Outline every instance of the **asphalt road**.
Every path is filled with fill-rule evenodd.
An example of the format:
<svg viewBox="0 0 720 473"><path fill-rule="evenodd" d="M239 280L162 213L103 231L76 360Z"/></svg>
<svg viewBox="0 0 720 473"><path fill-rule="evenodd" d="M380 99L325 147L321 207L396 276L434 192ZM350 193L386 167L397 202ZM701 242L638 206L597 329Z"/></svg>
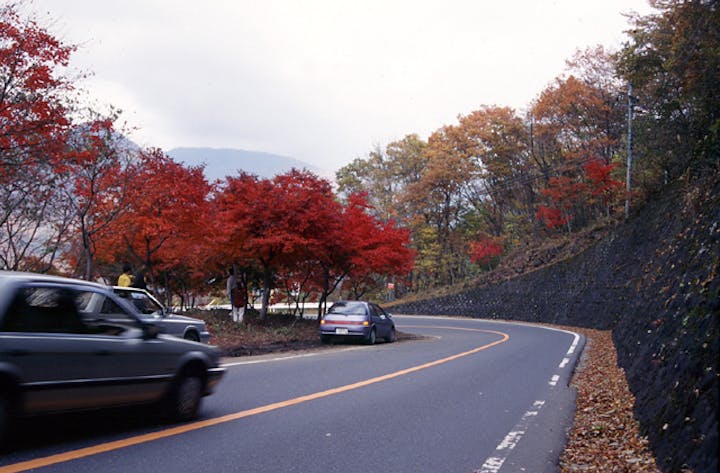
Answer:
<svg viewBox="0 0 720 473"><path fill-rule="evenodd" d="M464 319L395 317L399 331L421 335L426 338L372 346L342 344L331 350L228 360L228 372L215 395L205 399L198 422L165 426L147 409L125 409L108 412L23 420L0 462L0 473L31 470L45 472L304 472L434 472L492 473L501 472L554 472L574 410L574 392L566 386L584 341L579 335L547 328Z"/></svg>

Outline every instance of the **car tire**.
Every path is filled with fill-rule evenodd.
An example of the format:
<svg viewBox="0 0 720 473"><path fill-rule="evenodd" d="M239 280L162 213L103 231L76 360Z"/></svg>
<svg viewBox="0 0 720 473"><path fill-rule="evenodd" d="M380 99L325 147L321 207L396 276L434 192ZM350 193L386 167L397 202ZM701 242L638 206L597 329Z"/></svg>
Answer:
<svg viewBox="0 0 720 473"><path fill-rule="evenodd" d="M4 396L0 396L0 442L5 438L5 434L10 420L10 413L9 402Z"/></svg>
<svg viewBox="0 0 720 473"><path fill-rule="evenodd" d="M203 377L195 370L186 370L177 379L174 384L167 402L167 412L170 419L177 421L186 421L191 420L196 417L201 402L203 391Z"/></svg>
<svg viewBox="0 0 720 473"><path fill-rule="evenodd" d="M331 337L327 335L321 335L320 338L322 344L329 344L331 341Z"/></svg>
<svg viewBox="0 0 720 473"><path fill-rule="evenodd" d="M11 393L0 393L0 455L7 449L4 448L7 444L10 432L13 430L16 419L17 411L17 403ZM4 388L3 385L0 389Z"/></svg>
<svg viewBox="0 0 720 473"><path fill-rule="evenodd" d="M369 345L374 345L376 342L376 332L375 328L372 328L367 338L366 339L366 343Z"/></svg>
<svg viewBox="0 0 720 473"><path fill-rule="evenodd" d="M393 326L390 330L390 332L389 336L385 339L387 341L385 342L391 343L395 342L397 339L396 329Z"/></svg>

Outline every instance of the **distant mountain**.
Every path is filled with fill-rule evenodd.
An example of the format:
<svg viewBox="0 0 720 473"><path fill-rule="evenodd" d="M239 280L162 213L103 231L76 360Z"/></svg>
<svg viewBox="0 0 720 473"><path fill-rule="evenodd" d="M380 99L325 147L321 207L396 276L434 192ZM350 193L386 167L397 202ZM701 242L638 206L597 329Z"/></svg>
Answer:
<svg viewBox="0 0 720 473"><path fill-rule="evenodd" d="M205 176L210 181L236 175L241 171L264 178L270 178L288 171L293 168L300 169L305 169L319 175L328 174L322 170L305 162L292 158L268 153L235 149L224 149L192 147L183 147L170 150L167 154L176 161L195 166L205 163Z"/></svg>

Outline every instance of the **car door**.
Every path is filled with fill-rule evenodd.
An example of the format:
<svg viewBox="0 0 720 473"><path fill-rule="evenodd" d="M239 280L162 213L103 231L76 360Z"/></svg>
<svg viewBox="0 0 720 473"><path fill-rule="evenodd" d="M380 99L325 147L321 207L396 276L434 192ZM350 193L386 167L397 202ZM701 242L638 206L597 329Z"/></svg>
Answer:
<svg viewBox="0 0 720 473"><path fill-rule="evenodd" d="M381 307L380 306L376 306L379 314L384 323L386 328L385 337L388 340L394 340L393 332L395 329L394 322L390 314Z"/></svg>
<svg viewBox="0 0 720 473"><path fill-rule="evenodd" d="M174 320L168 316L167 310L155 299L145 292L137 292L133 291L128 293L128 298L138 310L142 319L157 326L165 333L182 338L186 324L179 320Z"/></svg>
<svg viewBox="0 0 720 473"><path fill-rule="evenodd" d="M112 370L104 372L108 382L117 388L115 394L123 397L126 402L136 402L160 397L177 369L181 348L158 337L145 337L140 322L129 303L125 303L112 294L104 294L104 300L97 313L89 305L86 311L80 310L86 320L96 320L100 332L92 336L99 339L103 345L99 366L110 366ZM80 298L86 298L81 293Z"/></svg>
<svg viewBox="0 0 720 473"><path fill-rule="evenodd" d="M162 340L155 337L144 337L140 322L132 313L99 288L36 282L18 286L0 325L0 361L14 366L18 374L23 394L23 411L34 413L120 405L159 399L166 388L176 368L177 354L167 350ZM97 312L106 309L112 313L110 318Z"/></svg>
<svg viewBox="0 0 720 473"><path fill-rule="evenodd" d="M0 332L2 351L0 357L17 369L24 396L24 410L28 412L40 412L72 409L94 405L92 381L97 370L94 360L100 347L86 338L85 327L74 305L71 293L64 287L52 284L30 284L18 286L4 315Z"/></svg>
<svg viewBox="0 0 720 473"><path fill-rule="evenodd" d="M387 315L380 307L375 304L370 304L370 310L373 319L373 323L377 329L377 338L385 338L389 337L390 333L391 322Z"/></svg>

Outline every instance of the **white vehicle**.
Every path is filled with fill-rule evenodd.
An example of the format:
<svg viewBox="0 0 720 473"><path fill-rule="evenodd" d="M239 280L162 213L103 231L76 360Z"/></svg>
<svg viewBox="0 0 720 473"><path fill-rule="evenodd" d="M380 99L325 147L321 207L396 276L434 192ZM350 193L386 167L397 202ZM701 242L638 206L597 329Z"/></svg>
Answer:
<svg viewBox="0 0 720 473"><path fill-rule="evenodd" d="M164 306L151 294L145 290L131 287L122 287L116 286L111 289L119 296L126 299L130 302L137 308L140 318L145 321L157 326L164 333L188 340L205 343L208 343L210 336L204 321L199 319L176 314Z"/></svg>

